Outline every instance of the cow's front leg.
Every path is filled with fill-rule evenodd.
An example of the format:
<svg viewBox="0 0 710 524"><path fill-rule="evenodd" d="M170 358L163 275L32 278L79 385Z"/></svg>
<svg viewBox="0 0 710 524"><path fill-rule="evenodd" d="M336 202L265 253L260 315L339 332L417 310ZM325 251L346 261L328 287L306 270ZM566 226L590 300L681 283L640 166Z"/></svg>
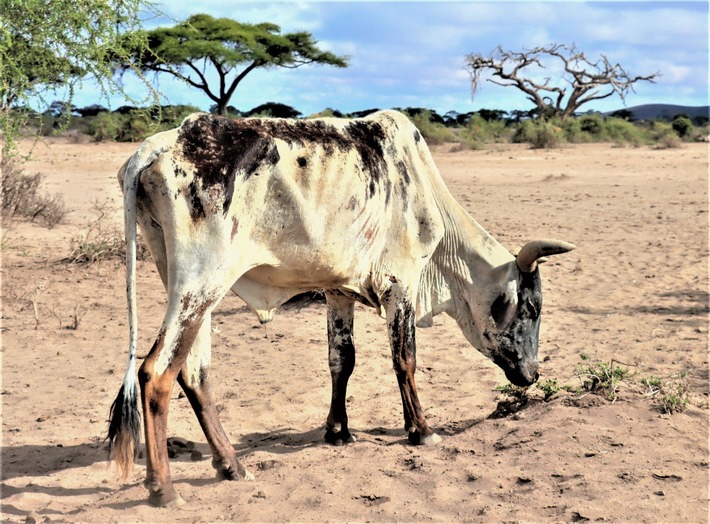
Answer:
<svg viewBox="0 0 710 524"><path fill-rule="evenodd" d="M432 445L442 441L440 437L429 428L419 401L414 377L416 369L415 310L408 296L396 292L394 285L386 305L387 321L392 353L393 364L401 393L405 425L405 429L408 433L408 440L414 444Z"/></svg>
<svg viewBox="0 0 710 524"><path fill-rule="evenodd" d="M327 293L327 304L328 308L327 319L329 354L328 358L332 382L332 394L330 410L327 418L325 440L331 444L339 445L356 441L349 431L346 403L348 381L353 371L355 363L355 350L353 342L354 301L340 294Z"/></svg>
<svg viewBox="0 0 710 524"><path fill-rule="evenodd" d="M237 460L236 453L229 440L221 424L212 393L210 374L210 360L211 348L210 335L211 326L210 315L206 315L186 362L178 376L178 381L190 403L202 428L213 456L212 465L217 471L218 477L226 480L249 479L255 478Z"/></svg>

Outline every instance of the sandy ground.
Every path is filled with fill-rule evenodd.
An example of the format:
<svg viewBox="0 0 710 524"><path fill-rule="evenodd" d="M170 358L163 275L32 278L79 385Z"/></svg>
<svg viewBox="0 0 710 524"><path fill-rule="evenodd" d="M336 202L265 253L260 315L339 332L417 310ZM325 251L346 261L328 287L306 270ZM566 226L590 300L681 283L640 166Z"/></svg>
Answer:
<svg viewBox="0 0 710 524"><path fill-rule="evenodd" d="M123 265L113 260L89 266L61 262L70 252L70 239L86 231L94 200L111 209L104 222L120 225L121 201L114 173L136 146L128 144L75 144L52 138L51 147L37 146L27 170L45 172L49 189L62 193L71 211L64 223L50 230L28 223L3 224L2 250L2 521L23 523L31 512L34 521L89 522L312 522L377 521L708 522L708 145L691 143L673 151L588 144L545 151L510 145L491 146L486 150L451 153L447 147L435 148L435 159L452 192L497 239L511 249L539 236L576 242L578 250L552 259L542 267L545 303L540 348L542 382L551 378L577 389L583 381L576 374L584 353L591 363L610 362L631 370L614 403L597 394L579 395L562 390L547 403L535 387L526 406L504 417L495 417L498 402L506 400L493 388L506 383L503 373L467 344L451 318L437 317L434 328L418 331L418 389L430 423L444 439L436 448L408 446L402 427L401 405L383 321L370 310L358 307L356 325L358 363L349 388L349 415L358 443L343 447L329 447L322 440L330 395L324 306L315 304L281 310L272 324L262 327L236 296L227 296L213 316L213 367L221 419L244 465L257 475L254 482L215 482L207 444L185 398L174 389L168 434L194 441L202 459L180 454L170 464L176 488L188 504L181 510L161 510L146 505L144 460L140 460L127 484L120 483L103 450L107 415L125 370L127 338ZM148 350L161 322L166 300L155 268L149 260L138 265L141 352ZM641 381L651 375L690 386L690 401L685 412L666 415Z"/></svg>

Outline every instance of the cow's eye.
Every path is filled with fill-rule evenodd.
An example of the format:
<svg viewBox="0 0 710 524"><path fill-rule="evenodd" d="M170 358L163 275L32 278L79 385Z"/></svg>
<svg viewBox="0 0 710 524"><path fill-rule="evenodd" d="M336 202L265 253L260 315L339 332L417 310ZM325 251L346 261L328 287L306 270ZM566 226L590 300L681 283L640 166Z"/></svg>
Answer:
<svg viewBox="0 0 710 524"><path fill-rule="evenodd" d="M540 310L538 306L531 301L530 300L526 300L525 302L526 308L531 319L533 319L533 320L538 318L540 314Z"/></svg>

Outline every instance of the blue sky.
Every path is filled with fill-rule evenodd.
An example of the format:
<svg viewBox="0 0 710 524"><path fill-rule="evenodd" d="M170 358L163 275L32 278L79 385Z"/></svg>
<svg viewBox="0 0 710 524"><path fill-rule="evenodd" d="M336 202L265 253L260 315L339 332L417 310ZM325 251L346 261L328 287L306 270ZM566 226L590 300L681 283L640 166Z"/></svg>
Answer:
<svg viewBox="0 0 710 524"><path fill-rule="evenodd" d="M294 70L272 69L252 72L240 85L230 103L243 111L268 101L289 104L307 115L329 107L348 112L364 109L416 106L432 108L442 114L450 110L466 112L482 108L525 109L533 108L517 89L500 87L486 81L472 98L469 76L464 67L465 56L472 52L487 54L497 46L516 51L554 43L573 43L591 59L603 54L622 65L631 75L663 74L655 84L640 82L626 100L628 107L652 102L696 106L708 104L708 2L312 2L251 2L208 0L195 1L173 0L157 6L170 18L146 20L145 27L168 24L200 12L254 23L267 21L280 25L283 32L309 30L322 48L350 57L350 67L344 69L322 66L305 66ZM211 103L205 95L163 75L155 83L171 104L192 104L207 110ZM98 101L98 94L88 81L76 95L75 105L82 107ZM604 111L624 107L617 96L584 107ZM129 91L140 98L139 82L127 77L124 82ZM109 102L114 109L126 102L116 97Z"/></svg>

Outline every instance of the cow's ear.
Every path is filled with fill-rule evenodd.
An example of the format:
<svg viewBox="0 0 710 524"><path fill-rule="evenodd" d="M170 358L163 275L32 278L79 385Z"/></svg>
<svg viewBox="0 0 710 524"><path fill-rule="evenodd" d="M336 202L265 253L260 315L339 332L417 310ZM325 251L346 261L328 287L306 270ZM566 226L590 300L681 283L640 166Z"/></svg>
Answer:
<svg viewBox="0 0 710 524"><path fill-rule="evenodd" d="M491 316L495 322L498 329L502 331L508 327L515 317L517 309L517 294L505 291L494 300L491 306Z"/></svg>

